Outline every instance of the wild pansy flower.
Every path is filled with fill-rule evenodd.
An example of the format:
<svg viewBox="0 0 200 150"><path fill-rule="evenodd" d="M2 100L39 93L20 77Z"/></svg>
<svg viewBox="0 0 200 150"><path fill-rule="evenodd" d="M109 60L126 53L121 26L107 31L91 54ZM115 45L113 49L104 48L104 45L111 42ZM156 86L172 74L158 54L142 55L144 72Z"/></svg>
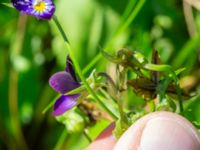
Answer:
<svg viewBox="0 0 200 150"><path fill-rule="evenodd" d="M51 19L55 11L55 6L53 2L51 1L53 0L11 0L12 3L15 8L19 11L25 14L36 17L39 19L43 19L47 20Z"/></svg>
<svg viewBox="0 0 200 150"><path fill-rule="evenodd" d="M68 92L80 86L80 83L77 81L73 67L72 61L71 61L70 57L67 57L67 65L65 71L58 72L52 75L49 80L49 83L52 88L58 92L62 94L56 101L54 105L54 110L53 115L56 116L62 115L64 113L68 110L75 106L78 102L78 98L80 95L81 94L68 95L64 95Z"/></svg>

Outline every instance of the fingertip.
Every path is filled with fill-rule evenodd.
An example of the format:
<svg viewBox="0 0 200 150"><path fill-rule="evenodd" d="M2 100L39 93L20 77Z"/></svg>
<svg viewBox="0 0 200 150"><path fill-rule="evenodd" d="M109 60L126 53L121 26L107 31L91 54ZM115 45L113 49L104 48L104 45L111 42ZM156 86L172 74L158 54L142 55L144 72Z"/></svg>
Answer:
<svg viewBox="0 0 200 150"><path fill-rule="evenodd" d="M167 149L174 150L178 149L185 150L196 150L200 149L200 140L198 132L192 124L184 118L174 113L168 112L156 112L147 115L143 117L134 123L122 136L115 145L114 150L122 150L120 149L129 150L134 150L138 149L147 150L158 150L156 149L169 150Z"/></svg>

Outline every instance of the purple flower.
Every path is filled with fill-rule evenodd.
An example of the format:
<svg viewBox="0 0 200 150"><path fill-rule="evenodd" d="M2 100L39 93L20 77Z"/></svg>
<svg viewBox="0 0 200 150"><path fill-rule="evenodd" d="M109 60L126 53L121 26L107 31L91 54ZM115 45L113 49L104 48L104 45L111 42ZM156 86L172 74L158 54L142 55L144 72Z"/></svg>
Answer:
<svg viewBox="0 0 200 150"><path fill-rule="evenodd" d="M77 81L73 67L72 61L71 61L70 57L67 57L67 66L65 70L65 71L58 72L52 75L49 80L49 83L52 88L58 92L62 94L57 100L54 105L54 110L53 115L56 116L62 115L62 114L76 105L77 105L78 101L78 96L79 98L80 94L68 95L64 95L68 92L80 86L80 83Z"/></svg>
<svg viewBox="0 0 200 150"><path fill-rule="evenodd" d="M76 95L63 95L58 98L54 105L54 110L53 115L56 116L62 115L64 113L68 110L75 106L77 104L77 100L79 96L79 94L74 94Z"/></svg>
<svg viewBox="0 0 200 150"><path fill-rule="evenodd" d="M51 1L53 0L11 0L12 3L15 8L19 11L25 14L36 17L39 19L42 19L47 20L51 19L55 11L55 6L53 2Z"/></svg>

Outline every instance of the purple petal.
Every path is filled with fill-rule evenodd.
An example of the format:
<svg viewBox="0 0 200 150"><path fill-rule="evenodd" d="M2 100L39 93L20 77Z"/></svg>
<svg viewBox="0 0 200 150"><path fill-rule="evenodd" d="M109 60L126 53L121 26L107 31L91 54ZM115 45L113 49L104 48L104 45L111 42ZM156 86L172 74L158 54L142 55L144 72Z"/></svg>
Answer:
<svg viewBox="0 0 200 150"><path fill-rule="evenodd" d="M11 0L11 3L12 1L14 7L19 11L25 14L36 17L39 19L43 19L47 20L51 19L51 18L53 15L55 11L55 6L53 2L51 1L53 0ZM41 6L40 9L42 10L37 10L35 6ZM42 4L42 7L41 5L38 4Z"/></svg>
<svg viewBox="0 0 200 150"><path fill-rule="evenodd" d="M80 86L80 84L78 82L74 81L74 80L70 74L68 72L62 71L63 72L58 72L51 76L50 80L49 78L49 83L52 88L58 92L62 94L64 94Z"/></svg>
<svg viewBox="0 0 200 150"><path fill-rule="evenodd" d="M70 73L72 77L73 77L75 81L77 81L75 73L73 66L73 63L70 57L68 56L67 55L66 69L65 68L66 72Z"/></svg>
<svg viewBox="0 0 200 150"><path fill-rule="evenodd" d="M77 100L79 96L79 94L74 94L76 95L63 95L58 99L54 105L54 110L53 115L56 116L62 115L64 113L68 110L75 106L78 102Z"/></svg>
<svg viewBox="0 0 200 150"><path fill-rule="evenodd" d="M12 3L15 8L20 11L24 12L28 9L31 8L31 1L19 0L11 0Z"/></svg>

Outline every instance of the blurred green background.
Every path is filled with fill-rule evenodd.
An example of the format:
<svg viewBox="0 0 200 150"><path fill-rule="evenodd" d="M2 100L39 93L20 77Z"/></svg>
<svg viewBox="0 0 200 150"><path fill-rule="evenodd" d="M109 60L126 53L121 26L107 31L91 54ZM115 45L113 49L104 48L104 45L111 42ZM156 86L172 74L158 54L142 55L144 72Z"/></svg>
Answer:
<svg viewBox="0 0 200 150"><path fill-rule="evenodd" d="M82 133L76 133L72 134L68 133L64 125L58 123L49 110L46 114L42 114L43 110L48 104L57 94L49 87L48 82L49 77L54 73L65 68L67 51L63 41L53 21L44 21L22 15L17 11L2 4L0 4L0 149L9 149L14 150L19 148L25 141L29 149L57 149L80 150L85 148L89 143ZM150 58L153 47L158 50L160 54L162 62L172 65L176 69L182 67L186 68L182 75L194 80L193 90L198 91L199 78L200 50L200 12L194 7L180 0L113 0L56 0L56 15L68 36L82 70L99 55L99 47L104 48L109 52L113 53L123 47L129 48L140 52ZM192 121L200 121L200 102L198 96L185 105L188 111L186 116ZM87 77L92 69L96 68L99 71L107 71L107 63L106 59L101 57L89 70L85 75ZM99 121L95 126L93 130L93 138L110 122L106 121ZM134 98L129 99L130 106L138 105ZM10 3L8 0L1 0L0 3ZM135 16L129 21L131 15ZM140 2L141 7L137 7ZM131 13L137 10L135 14ZM63 132L66 132L62 138ZM119 31L116 35L116 31Z"/></svg>

